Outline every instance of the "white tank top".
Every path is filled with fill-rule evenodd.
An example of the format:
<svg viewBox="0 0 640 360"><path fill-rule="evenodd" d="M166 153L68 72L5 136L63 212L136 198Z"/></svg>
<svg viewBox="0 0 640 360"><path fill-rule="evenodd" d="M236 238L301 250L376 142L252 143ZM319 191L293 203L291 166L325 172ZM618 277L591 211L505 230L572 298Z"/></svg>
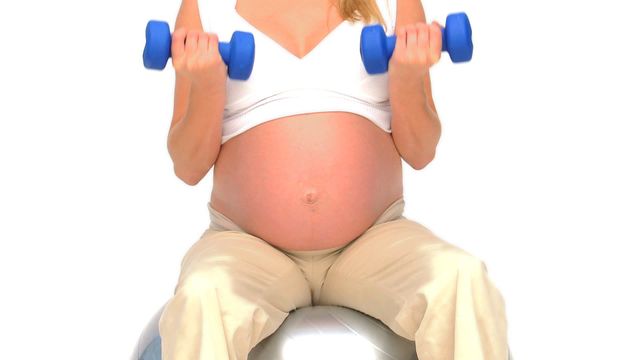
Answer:
<svg viewBox="0 0 640 360"><path fill-rule="evenodd" d="M338 111L351 112L365 117L386 132L391 133L391 113L388 90L388 74L368 75L360 58L360 35L365 23L343 21L314 48L302 58L297 57L241 17L235 10L236 0L199 0L199 11L204 31L216 33L220 41L229 42L234 31L238 30L253 33L255 40L255 57L253 69L249 79L245 81L227 78L227 96L223 114L222 143L264 122L287 116L304 113ZM395 0L375 0L386 23L386 34L394 34L396 13Z"/></svg>

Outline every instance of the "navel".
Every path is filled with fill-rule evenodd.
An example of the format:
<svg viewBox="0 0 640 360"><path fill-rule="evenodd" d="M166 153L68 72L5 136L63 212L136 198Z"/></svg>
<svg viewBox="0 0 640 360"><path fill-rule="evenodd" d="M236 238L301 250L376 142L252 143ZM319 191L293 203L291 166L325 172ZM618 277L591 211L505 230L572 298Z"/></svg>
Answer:
<svg viewBox="0 0 640 360"><path fill-rule="evenodd" d="M313 188L306 190L303 197L303 202L306 204L310 204L308 205L315 204L318 200L319 196L317 190Z"/></svg>

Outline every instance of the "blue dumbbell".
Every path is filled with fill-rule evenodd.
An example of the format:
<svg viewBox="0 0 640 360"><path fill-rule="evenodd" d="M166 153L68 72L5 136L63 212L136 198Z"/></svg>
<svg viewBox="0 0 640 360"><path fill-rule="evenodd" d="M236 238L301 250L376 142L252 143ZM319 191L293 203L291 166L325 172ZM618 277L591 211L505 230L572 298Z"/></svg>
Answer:
<svg viewBox="0 0 640 360"><path fill-rule="evenodd" d="M219 51L223 60L228 67L228 74L231 79L244 80L248 79L252 71L255 55L255 44L253 35L247 32L235 31L229 43L223 42L219 42ZM146 43L143 54L143 60L145 68L160 70L164 69L168 60L171 56L171 35L168 23L161 21L152 20L148 22L146 29Z"/></svg>
<svg viewBox="0 0 640 360"><path fill-rule="evenodd" d="M394 50L396 42L396 36L394 35L387 37L381 25L377 24L364 27L361 34L360 52L365 68L369 74L380 74L388 71L388 63ZM447 16L445 28L442 29L442 51L447 51L451 59L454 63L470 61L473 51L473 46L471 37L472 33L469 19L465 13L457 13Z"/></svg>

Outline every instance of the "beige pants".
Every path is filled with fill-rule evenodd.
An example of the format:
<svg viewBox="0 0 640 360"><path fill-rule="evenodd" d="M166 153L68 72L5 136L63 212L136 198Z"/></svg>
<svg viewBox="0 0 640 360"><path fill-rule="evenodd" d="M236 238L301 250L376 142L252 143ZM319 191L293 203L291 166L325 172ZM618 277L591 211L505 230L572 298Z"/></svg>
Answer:
<svg viewBox="0 0 640 360"><path fill-rule="evenodd" d="M209 206L211 225L187 252L182 261L181 271L174 295L165 306L159 323L163 360L245 360L254 346L277 330L291 310L312 305L339 305L358 310L380 320L400 336L415 341L418 358L422 360L464 359L468 360L495 359L506 360L508 356L505 312L503 298L489 279L483 261L440 239L423 226L402 216L405 201L401 198L388 207L372 226L355 240L343 247L313 251L285 251L245 232L226 217Z"/></svg>

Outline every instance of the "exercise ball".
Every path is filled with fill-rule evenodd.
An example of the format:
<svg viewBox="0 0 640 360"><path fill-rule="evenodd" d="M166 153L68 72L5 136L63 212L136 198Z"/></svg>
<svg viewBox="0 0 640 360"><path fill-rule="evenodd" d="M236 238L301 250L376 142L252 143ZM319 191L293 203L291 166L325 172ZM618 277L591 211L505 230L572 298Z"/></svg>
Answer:
<svg viewBox="0 0 640 360"><path fill-rule="evenodd" d="M417 360L414 342L398 336L380 321L358 311L340 306L311 306L297 309L291 312L275 333L266 338L250 351L248 360L354 360ZM158 330L158 322L163 309L160 309L152 319L141 335L131 360L161 360L161 341Z"/></svg>

